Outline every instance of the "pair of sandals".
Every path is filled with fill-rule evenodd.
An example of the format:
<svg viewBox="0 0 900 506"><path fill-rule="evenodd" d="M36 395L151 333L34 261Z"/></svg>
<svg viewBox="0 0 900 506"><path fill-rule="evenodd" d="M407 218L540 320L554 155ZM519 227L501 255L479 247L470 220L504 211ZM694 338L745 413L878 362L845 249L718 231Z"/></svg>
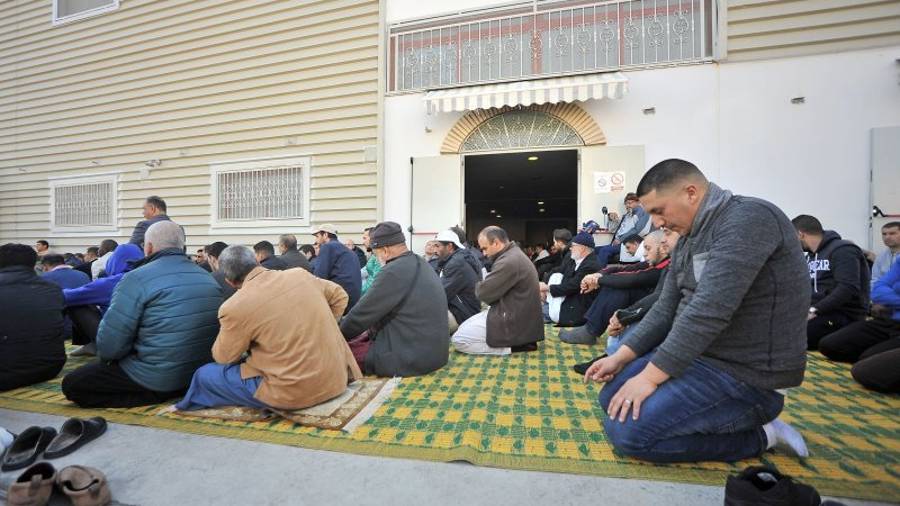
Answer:
<svg viewBox="0 0 900 506"><path fill-rule="evenodd" d="M96 469L84 466L68 466L57 472L53 465L47 462L41 462L30 467L10 486L7 497L7 505L12 506L42 506L47 505L53 492L54 487L58 487L70 500L74 506L107 506L112 502L111 495L106 477L103 473Z"/></svg>
<svg viewBox="0 0 900 506"><path fill-rule="evenodd" d="M33 426L28 428L15 438L0 460L0 471L4 472L22 469L32 465L42 454L45 459L54 459L70 454L86 444L102 435L107 430L107 421L100 416L88 419L72 418L65 422L58 433L54 428Z"/></svg>

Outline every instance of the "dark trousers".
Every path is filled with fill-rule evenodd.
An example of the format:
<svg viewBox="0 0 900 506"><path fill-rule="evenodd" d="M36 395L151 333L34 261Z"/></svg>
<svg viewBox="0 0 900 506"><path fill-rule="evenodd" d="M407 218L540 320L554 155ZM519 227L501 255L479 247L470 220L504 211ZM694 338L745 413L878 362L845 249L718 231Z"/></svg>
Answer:
<svg viewBox="0 0 900 506"><path fill-rule="evenodd" d="M0 391L5 391L35 384L50 380L56 377L65 364L65 357L60 361L37 365L20 363L6 367L0 367Z"/></svg>
<svg viewBox="0 0 900 506"><path fill-rule="evenodd" d="M840 313L826 313L818 315L807 322L808 350L813 351L818 349L819 342L826 336L855 321Z"/></svg>
<svg viewBox="0 0 900 506"><path fill-rule="evenodd" d="M81 367L66 375L62 382L62 391L66 398L81 407L89 408L132 407L157 404L184 395L187 388L171 392L159 392L150 390L131 380L122 368L116 363L95 362Z"/></svg>
<svg viewBox="0 0 900 506"><path fill-rule="evenodd" d="M900 356L900 338L891 339L895 346L893 349L871 355L864 353L860 361L855 364L851 371L852 375L860 384L869 389L887 393L900 393Z"/></svg>
<svg viewBox="0 0 900 506"><path fill-rule="evenodd" d="M70 306L66 311L68 316L72 322L72 336L73 344L80 345L85 345L96 341L96 337L102 316L98 308L94 305Z"/></svg>
<svg viewBox="0 0 900 506"><path fill-rule="evenodd" d="M599 292L585 315L586 321L585 325L590 332L594 335L601 335L607 327L610 319L617 310L625 308L636 301L639 297L634 297L636 290L628 290L603 287ZM642 292L642 297L647 292Z"/></svg>
<svg viewBox="0 0 900 506"><path fill-rule="evenodd" d="M830 359L836 361L854 363L866 357L900 347L900 322L882 318L877 318L872 320L853 322L821 339L818 345L821 353Z"/></svg>

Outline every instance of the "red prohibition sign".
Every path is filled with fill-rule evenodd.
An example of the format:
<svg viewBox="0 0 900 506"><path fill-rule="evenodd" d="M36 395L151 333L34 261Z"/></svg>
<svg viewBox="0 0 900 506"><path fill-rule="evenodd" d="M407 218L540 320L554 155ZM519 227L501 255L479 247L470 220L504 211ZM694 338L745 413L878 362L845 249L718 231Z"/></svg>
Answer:
<svg viewBox="0 0 900 506"><path fill-rule="evenodd" d="M611 178L611 182L615 185L620 185L624 183L624 179L623 175L619 173L614 173Z"/></svg>

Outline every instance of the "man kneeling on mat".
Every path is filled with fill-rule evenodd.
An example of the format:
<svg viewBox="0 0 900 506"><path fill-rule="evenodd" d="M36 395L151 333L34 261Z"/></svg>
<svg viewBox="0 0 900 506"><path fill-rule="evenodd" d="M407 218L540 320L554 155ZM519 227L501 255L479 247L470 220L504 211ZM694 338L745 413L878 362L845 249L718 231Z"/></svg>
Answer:
<svg viewBox="0 0 900 506"><path fill-rule="evenodd" d="M316 277L304 269L269 270L257 265L254 252L245 246L235 245L224 249L218 260L226 282L238 290L219 310L220 330L212 348L214 362L203 366L195 372L187 396L175 406L181 411L220 406L270 407L289 410L300 409L324 402L343 393L348 383L362 376L351 352L338 327L337 320L343 313L350 298L338 284Z"/></svg>
<svg viewBox="0 0 900 506"><path fill-rule="evenodd" d="M810 291L803 254L793 226L781 210L764 200L734 195L709 182L694 164L671 158L651 168L638 185L638 195L656 225L682 234L658 301L613 355L597 361L585 374L585 381L606 382L598 401L609 417L603 422L609 439L619 452L641 459L660 462L699 461L734 461L757 456L776 446L802 457L809 455L801 434L777 418L785 401L778 389L797 386L803 381L806 361L806 314Z"/></svg>

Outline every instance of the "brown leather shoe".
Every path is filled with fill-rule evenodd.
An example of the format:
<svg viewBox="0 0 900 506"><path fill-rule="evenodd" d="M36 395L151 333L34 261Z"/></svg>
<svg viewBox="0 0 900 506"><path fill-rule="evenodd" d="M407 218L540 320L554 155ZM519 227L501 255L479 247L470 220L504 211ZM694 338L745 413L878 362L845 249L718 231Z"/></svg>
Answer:
<svg viewBox="0 0 900 506"><path fill-rule="evenodd" d="M54 467L50 463L42 462L27 468L8 489L7 504L11 506L42 506L47 504L52 493L57 473Z"/></svg>
<svg viewBox="0 0 900 506"><path fill-rule="evenodd" d="M56 482L60 489L71 501L74 506L107 506L111 501L111 495L105 475L97 469L85 466L75 466L64 467L58 474Z"/></svg>

